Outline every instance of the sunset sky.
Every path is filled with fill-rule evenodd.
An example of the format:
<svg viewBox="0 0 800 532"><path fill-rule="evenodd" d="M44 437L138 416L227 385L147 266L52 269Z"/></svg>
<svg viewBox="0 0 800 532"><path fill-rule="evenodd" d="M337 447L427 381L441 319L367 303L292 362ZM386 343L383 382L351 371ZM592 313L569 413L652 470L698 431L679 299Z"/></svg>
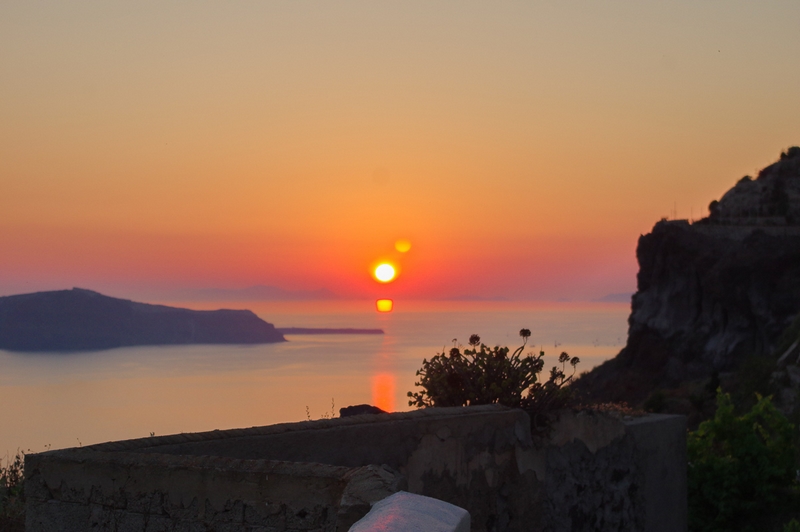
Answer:
<svg viewBox="0 0 800 532"><path fill-rule="evenodd" d="M8 1L0 3L0 295L79 286L127 297L155 297L180 290L271 285L290 290L327 289L345 296L428 298L590 299L635 289L636 239L662 217L697 218L739 178L773 162L785 148L800 143L800 1L645 1L473 2L421 2ZM391 285L377 285L369 268L383 258L398 262L399 275ZM412 242L411 250L400 255L393 246L401 238Z"/></svg>

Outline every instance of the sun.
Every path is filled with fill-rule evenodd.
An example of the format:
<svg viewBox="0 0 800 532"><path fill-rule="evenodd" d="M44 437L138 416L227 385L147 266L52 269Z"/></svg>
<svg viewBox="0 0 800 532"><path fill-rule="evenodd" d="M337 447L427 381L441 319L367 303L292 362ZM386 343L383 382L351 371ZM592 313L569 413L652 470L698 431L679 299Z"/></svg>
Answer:
<svg viewBox="0 0 800 532"><path fill-rule="evenodd" d="M391 282L396 276L396 272L395 267L388 263L382 263L375 267L374 274L375 278L379 281L385 283Z"/></svg>

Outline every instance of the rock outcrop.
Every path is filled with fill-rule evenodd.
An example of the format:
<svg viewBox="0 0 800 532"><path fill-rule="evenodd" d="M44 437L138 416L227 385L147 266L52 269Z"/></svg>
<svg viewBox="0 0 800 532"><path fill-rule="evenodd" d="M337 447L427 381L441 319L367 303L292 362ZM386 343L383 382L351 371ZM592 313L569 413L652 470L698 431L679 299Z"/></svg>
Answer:
<svg viewBox="0 0 800 532"><path fill-rule="evenodd" d="M761 170L756 180L746 175L718 201L712 201L709 206L710 216L700 222L705 224L755 226L765 226L800 225L800 160L800 147L793 147L781 154L779 161Z"/></svg>
<svg viewBox="0 0 800 532"><path fill-rule="evenodd" d="M782 154L781 160L761 171L756 179L743 178L719 200L711 203L709 217L691 224L687 221L659 221L649 234L640 237L636 253L640 268L637 278L637 293L633 296L627 346L616 356L576 381L579 390L595 400L639 402L655 389L678 387L684 382L735 369L744 358L755 355L772 355L782 334L800 311L800 148L795 147Z"/></svg>
<svg viewBox="0 0 800 532"><path fill-rule="evenodd" d="M0 297L0 349L19 351L57 351L96 350L127 346L183 344L248 344L278 342L285 340L272 324L265 322L249 310L226 310L200 311L141 303L109 297L92 291L75 288L71 290L44 292Z"/></svg>

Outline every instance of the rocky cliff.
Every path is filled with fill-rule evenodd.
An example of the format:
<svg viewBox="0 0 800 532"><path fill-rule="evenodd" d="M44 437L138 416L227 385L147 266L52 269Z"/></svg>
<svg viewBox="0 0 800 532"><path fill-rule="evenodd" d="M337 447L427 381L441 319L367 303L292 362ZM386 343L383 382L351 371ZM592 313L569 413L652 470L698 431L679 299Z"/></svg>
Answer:
<svg viewBox="0 0 800 532"><path fill-rule="evenodd" d="M105 296L96 292L76 288L71 290L46 292L0 297L0 349L19 351L60 351L105 349L126 346L184 344L253 344L285 341L283 336L269 323L262 320L249 310L228 310L200 311L141 303Z"/></svg>
<svg viewBox="0 0 800 532"><path fill-rule="evenodd" d="M711 203L709 217L691 224L686 221L659 221L649 234L640 237L636 253L640 268L637 278L637 291L632 300L627 345L618 355L579 379L576 386L590 398L602 400L640 402L655 389L677 387L686 381L706 378L714 373L733 370L748 356L774 354L779 338L800 311L800 148L795 147L782 154L781 160L761 171L756 179L744 177L719 200Z"/></svg>

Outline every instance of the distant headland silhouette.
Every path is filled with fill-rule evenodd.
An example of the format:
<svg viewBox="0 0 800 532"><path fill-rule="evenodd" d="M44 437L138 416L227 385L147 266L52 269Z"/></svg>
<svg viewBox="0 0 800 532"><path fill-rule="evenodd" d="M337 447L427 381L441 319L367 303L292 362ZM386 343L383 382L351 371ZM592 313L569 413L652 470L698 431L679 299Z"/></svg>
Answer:
<svg viewBox="0 0 800 532"><path fill-rule="evenodd" d="M272 325L248 310L222 310L202 311L141 303L107 296L90 290L74 288L70 290L51 291L0 297L0 349L15 351L62 351L99 350L127 346L192 344L259 344L285 341L283 335Z"/></svg>

